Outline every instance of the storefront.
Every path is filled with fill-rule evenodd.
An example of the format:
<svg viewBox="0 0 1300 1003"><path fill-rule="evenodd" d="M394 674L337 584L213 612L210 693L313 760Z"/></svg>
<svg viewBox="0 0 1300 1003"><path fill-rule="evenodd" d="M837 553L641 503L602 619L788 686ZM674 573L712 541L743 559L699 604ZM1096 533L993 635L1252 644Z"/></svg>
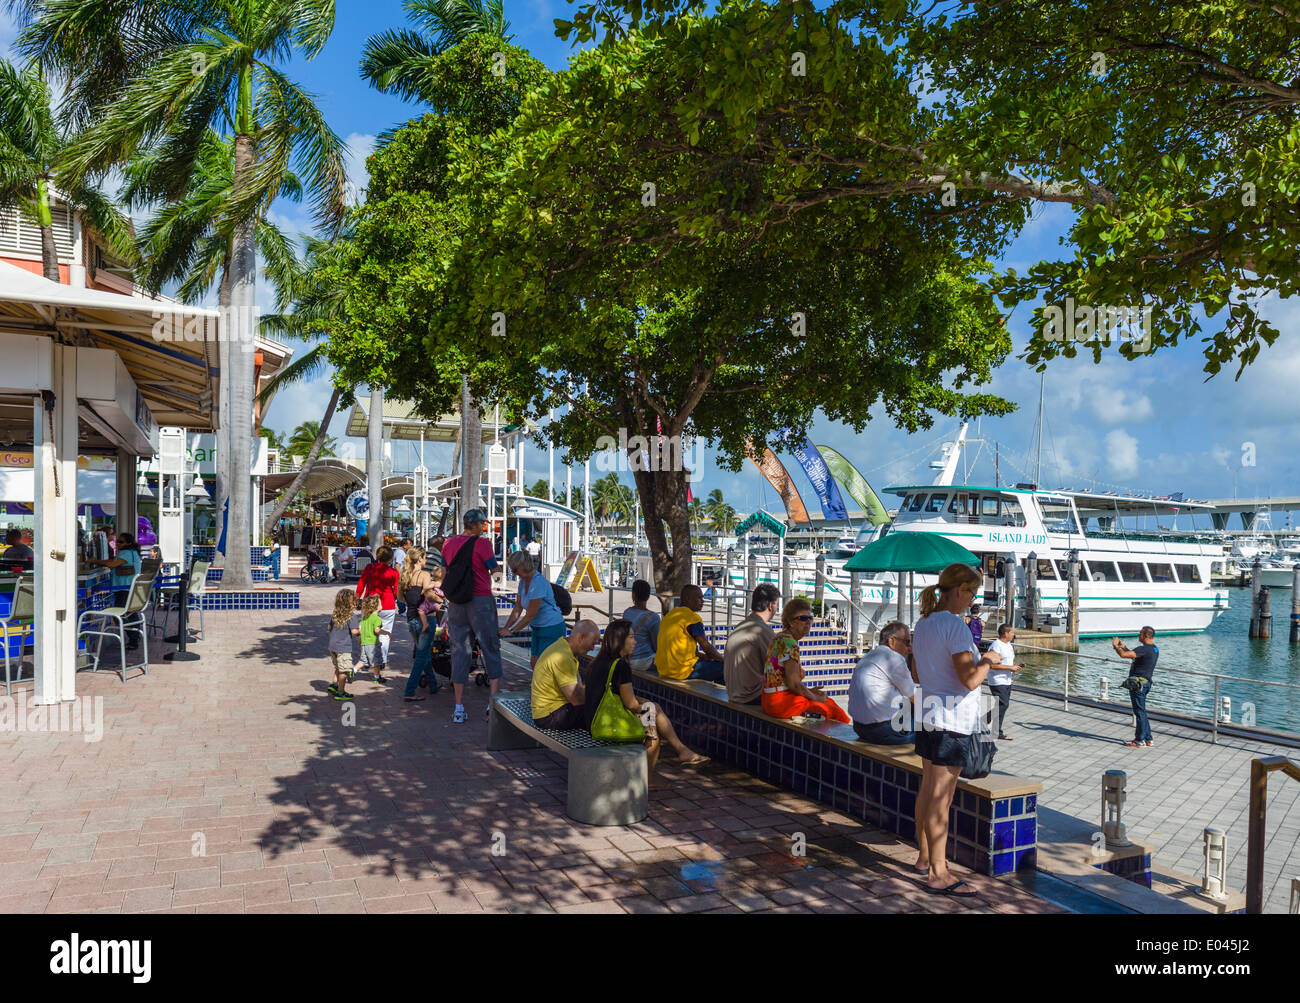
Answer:
<svg viewBox="0 0 1300 1003"><path fill-rule="evenodd" d="M219 383L218 313L177 303L57 284L12 265L0 263L0 356L6 363L0 374L0 447L15 453L30 453L35 610L34 627L35 703L48 704L73 699L76 690L78 578L88 570L81 566L81 457L112 459L113 501L91 501L107 518L109 503L117 528L137 527L138 459L156 454L160 424L212 431Z"/></svg>

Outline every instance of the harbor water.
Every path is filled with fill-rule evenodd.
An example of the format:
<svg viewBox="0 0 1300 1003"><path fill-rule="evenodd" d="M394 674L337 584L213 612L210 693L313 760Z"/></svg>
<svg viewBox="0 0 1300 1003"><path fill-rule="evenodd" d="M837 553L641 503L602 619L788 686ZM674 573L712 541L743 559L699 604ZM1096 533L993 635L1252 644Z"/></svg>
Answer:
<svg viewBox="0 0 1300 1003"><path fill-rule="evenodd" d="M1219 680L1219 695L1230 697L1232 722L1249 723L1248 715L1253 712L1255 726L1300 733L1300 645L1289 644L1290 590L1274 590L1272 637L1266 640L1248 638L1250 589L1235 588L1231 590L1231 608L1214 620L1205 633L1156 637L1160 655L1147 703L1149 708L1173 711L1211 720L1215 679L1169 671L1174 669L1295 685L1294 689L1230 680ZM1107 658L1107 663L1087 658L1069 658L1070 694L1096 699L1100 697L1101 678L1109 680L1109 701L1127 704L1129 693L1118 685L1126 676L1129 663L1117 657L1108 639L1081 640L1079 654ZM1060 691L1064 682L1064 654L1057 652L1030 651L1017 647L1017 660L1026 662L1026 669L1017 675L1017 682ZM1135 634L1120 637L1130 649L1138 644Z"/></svg>

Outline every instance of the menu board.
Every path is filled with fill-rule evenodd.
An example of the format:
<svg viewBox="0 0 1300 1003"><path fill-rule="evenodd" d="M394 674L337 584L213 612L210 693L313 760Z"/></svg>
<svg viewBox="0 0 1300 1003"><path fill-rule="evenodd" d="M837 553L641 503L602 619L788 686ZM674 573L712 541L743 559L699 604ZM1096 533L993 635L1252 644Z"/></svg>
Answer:
<svg viewBox="0 0 1300 1003"><path fill-rule="evenodd" d="M576 550L569 553L559 573L555 579L555 582L563 587L568 588L573 574L575 564L577 560L577 552Z"/></svg>

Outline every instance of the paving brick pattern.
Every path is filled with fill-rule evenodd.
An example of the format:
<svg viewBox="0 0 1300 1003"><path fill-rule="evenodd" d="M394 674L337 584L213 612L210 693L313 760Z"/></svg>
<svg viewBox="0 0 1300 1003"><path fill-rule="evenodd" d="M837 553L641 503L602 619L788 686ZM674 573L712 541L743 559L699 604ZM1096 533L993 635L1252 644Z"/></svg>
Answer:
<svg viewBox="0 0 1300 1003"><path fill-rule="evenodd" d="M1102 774L1109 769L1123 769L1128 774L1124 818L1129 837L1151 843L1155 870L1167 867L1192 876L1203 875L1203 829L1212 824L1226 829L1229 890L1245 891L1250 761L1257 757L1279 755L1300 759L1295 748L1225 737L1211 745L1210 732L1152 721L1154 743L1151 749L1125 749L1123 742L1133 737L1132 715L1072 703L1068 712L1057 699L1015 692L1008 714L1012 741L998 744L997 769L1038 778L1045 784L1038 804L1092 823L1088 831L1100 828ZM1300 785L1279 773L1271 774L1266 818L1265 881L1265 912L1287 912L1291 877L1300 877ZM1040 818L1039 841L1052 840L1052 826Z"/></svg>
<svg viewBox="0 0 1300 1003"><path fill-rule="evenodd" d="M486 689L468 688L469 724L452 725L450 691L411 705L401 700L409 642L399 624L394 669L385 687L358 678L353 706L327 698L324 624L334 588L306 587L301 610L210 613L196 663L154 662L149 677L79 674L79 693L104 698L103 741L88 744L80 734L0 733L0 912L460 913L465 912L685 913L690 912L1057 912L1056 908L1014 886L954 868L982 894L963 901L928 894L908 874L913 848L894 837L718 763L690 770L661 762L646 821L628 828L596 828L575 824L564 816L565 764L547 751L486 752ZM510 664L506 685L526 688L528 669ZM796 831L806 839L806 857L790 856Z"/></svg>

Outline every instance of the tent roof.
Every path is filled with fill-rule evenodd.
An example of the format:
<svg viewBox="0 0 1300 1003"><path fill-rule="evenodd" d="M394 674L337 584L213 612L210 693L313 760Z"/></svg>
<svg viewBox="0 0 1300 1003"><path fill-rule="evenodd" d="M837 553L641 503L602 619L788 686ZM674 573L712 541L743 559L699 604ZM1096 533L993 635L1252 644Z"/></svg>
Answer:
<svg viewBox="0 0 1300 1003"><path fill-rule="evenodd" d="M764 510L758 510L741 522L735 529L735 533L738 537L744 534L752 527L757 526L782 538L786 535L787 529L786 525L774 516Z"/></svg>

